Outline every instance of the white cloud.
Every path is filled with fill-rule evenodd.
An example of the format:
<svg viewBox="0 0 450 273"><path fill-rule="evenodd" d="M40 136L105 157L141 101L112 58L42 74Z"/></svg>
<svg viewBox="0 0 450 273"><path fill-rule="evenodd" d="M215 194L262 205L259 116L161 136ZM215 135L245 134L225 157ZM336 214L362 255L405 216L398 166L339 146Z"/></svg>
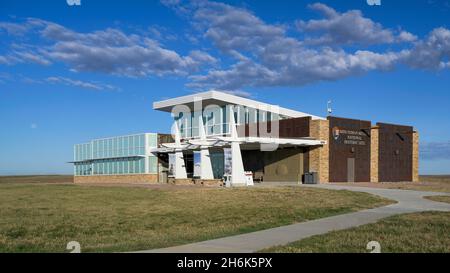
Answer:
<svg viewBox="0 0 450 273"><path fill-rule="evenodd" d="M375 70L386 70L391 69L404 53L387 52L379 53L368 51L357 51L353 53L348 53L342 49L334 47L306 47L303 41L288 36L282 26L269 25L246 10L219 3L203 2L198 7L193 16L204 27L204 36L212 41L223 52L237 59L236 63L225 69L214 69L203 75L197 75L189 77L192 81L188 86L195 88L205 88L238 89L244 86L299 86L320 81L331 81ZM316 5L328 16L340 16L334 10L324 5Z"/></svg>
<svg viewBox="0 0 450 273"><path fill-rule="evenodd" d="M47 66L53 61L64 62L73 71L87 71L100 72L124 76L141 77L155 75L186 75L197 71L204 65L215 63L216 59L205 52L194 50L190 54L183 56L172 50L164 48L160 43L147 37L134 34L126 34L119 30L110 28L86 33L77 32L52 22L32 18L23 23L26 29L33 29L35 33L40 33L40 38L51 42L51 45L39 48L39 53L28 48L14 51L10 54L16 58L15 62L32 62ZM7 64L14 63L11 59L0 58L0 63Z"/></svg>
<svg viewBox="0 0 450 273"><path fill-rule="evenodd" d="M195 89L212 88L226 90L240 90L245 87L298 86L324 81L333 81L374 71L389 71L401 63L413 68L438 70L450 68L450 30L443 28L432 30L424 40L398 27L395 31L363 16L360 10L340 12L326 5L318 3L309 6L323 15L321 19L295 22L304 35L290 33L285 25L267 23L248 10L221 3L205 1L184 2L175 0L164 0L162 4L174 9L191 23L192 28L184 35L195 44L188 53L181 53L168 48L161 43L165 34L162 28L151 29L153 40L144 33L139 35L126 33L114 27L90 32L78 32L55 23L33 18L25 20L22 27L0 23L0 28L17 35L31 30L41 38L36 46L11 45L12 50L0 56L0 64L31 62L46 65L63 62L73 72L95 72L132 77L165 76L169 75L186 76L189 81L187 85ZM98 83L85 83L65 78L57 78L52 81L91 89L108 88ZM208 51L229 57L223 63ZM214 48L207 51L193 47L211 44ZM373 47L369 46L387 45L397 43L395 52L385 46ZM364 50L355 48L364 45Z"/></svg>
<svg viewBox="0 0 450 273"><path fill-rule="evenodd" d="M246 98L250 98L254 96L249 92L240 90L236 90L232 91L222 90L222 92L237 96Z"/></svg>
<svg viewBox="0 0 450 273"><path fill-rule="evenodd" d="M10 62L6 56L0 56L0 64L2 64L6 65L10 64Z"/></svg>
<svg viewBox="0 0 450 273"><path fill-rule="evenodd" d="M0 22L0 30L3 31L4 31L10 35L21 35L25 34L28 30L28 26L23 24L6 22Z"/></svg>
<svg viewBox="0 0 450 273"><path fill-rule="evenodd" d="M412 33L405 31L401 31L397 38L398 42L413 42L417 40L418 38L417 36L412 34Z"/></svg>
<svg viewBox="0 0 450 273"><path fill-rule="evenodd" d="M108 84L97 83L71 79L70 78L62 77L58 77L52 76L54 77L49 77L45 79L46 82L54 84L61 84L69 86L80 87L85 89L98 90L120 90L116 87Z"/></svg>
<svg viewBox="0 0 450 273"><path fill-rule="evenodd" d="M228 89L239 89L246 86L260 87L279 86L298 86L323 81L333 81L378 70L387 71L393 69L400 63L404 63L419 67L425 65L416 59L416 55L432 56L431 60L423 57L437 67L450 67L450 62L443 62L448 54L447 29L434 30L426 42L419 41L413 44L413 50L407 49L396 51L379 50L380 52L365 50L348 51L343 46L349 44L381 44L399 42L410 44L417 40L417 36L405 31L394 32L367 18L363 17L361 12L356 10L340 13L324 4L315 4L310 7L319 11L327 18L320 20L311 20L300 24L302 29L308 33L317 31L321 36L314 38L309 37L304 40L288 36L283 26L267 24L247 10L219 3L203 2L194 8L193 17L198 25L202 26L204 37L211 40L220 50L236 59L235 63L226 68L212 69L205 74L191 76L188 86L199 89L211 88Z"/></svg>
<svg viewBox="0 0 450 273"><path fill-rule="evenodd" d="M383 28L383 26L364 16L360 10L350 10L344 13L340 13L330 7L320 3L316 3L308 6L310 8L321 13L325 18L320 20L298 21L296 23L298 29L308 34L305 42L309 44L324 44L336 46L337 45L360 44L367 45L411 41L414 39L414 35L405 31L401 32L397 38L393 30ZM311 37L312 34L318 34Z"/></svg>
<svg viewBox="0 0 450 273"><path fill-rule="evenodd" d="M15 52L15 56L17 56L20 61L26 62L30 62L42 65L50 65L51 63L51 62L41 55L30 52L23 51L21 52Z"/></svg>
<svg viewBox="0 0 450 273"><path fill-rule="evenodd" d="M412 67L417 68L434 70L439 69L450 68L450 30L442 27L441 28L437 28L431 31L426 38L426 39L418 41L405 59L405 62Z"/></svg>

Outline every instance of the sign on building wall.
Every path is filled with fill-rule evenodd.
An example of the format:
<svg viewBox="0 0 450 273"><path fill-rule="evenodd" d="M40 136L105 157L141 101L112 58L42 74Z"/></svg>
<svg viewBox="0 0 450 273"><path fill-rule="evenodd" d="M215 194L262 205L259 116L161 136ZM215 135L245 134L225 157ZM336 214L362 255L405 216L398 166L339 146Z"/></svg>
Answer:
<svg viewBox="0 0 450 273"><path fill-rule="evenodd" d="M168 156L169 162L168 173L168 177L174 177L175 175L175 154L173 153L169 153Z"/></svg>
<svg viewBox="0 0 450 273"><path fill-rule="evenodd" d="M364 132L360 131L341 129L336 126L332 128L332 134L335 141L338 141L344 143L342 144L351 145L359 145L363 146L366 145L366 140L365 142L364 138L366 135Z"/></svg>
<svg viewBox="0 0 450 273"><path fill-rule="evenodd" d="M200 177L201 175L201 152L199 151L194 151L193 154L194 170L193 170L194 172L193 176L196 177Z"/></svg>
<svg viewBox="0 0 450 273"><path fill-rule="evenodd" d="M231 148L224 148L224 175L232 175L232 157Z"/></svg>

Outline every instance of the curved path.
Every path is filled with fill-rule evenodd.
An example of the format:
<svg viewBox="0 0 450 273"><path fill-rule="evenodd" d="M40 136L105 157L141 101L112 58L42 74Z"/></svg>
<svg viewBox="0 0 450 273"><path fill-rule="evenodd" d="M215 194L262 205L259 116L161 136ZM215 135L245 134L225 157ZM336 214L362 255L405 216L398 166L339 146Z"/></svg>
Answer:
<svg viewBox="0 0 450 273"><path fill-rule="evenodd" d="M426 211L450 211L450 204L428 200L423 198L425 196L446 195L450 194L444 193L391 189L371 188L367 187L347 186L332 184L321 184L319 185L300 185L306 187L312 187L336 190L346 190L362 192L378 195L399 202L387 206L370 209L313 220L249 233L178 246L160 249L147 250L138 252L145 253L164 252L187 253L248 253L275 246L283 245L315 235L324 234L334 230L340 230L358 226L375 222L383 218L398 214Z"/></svg>

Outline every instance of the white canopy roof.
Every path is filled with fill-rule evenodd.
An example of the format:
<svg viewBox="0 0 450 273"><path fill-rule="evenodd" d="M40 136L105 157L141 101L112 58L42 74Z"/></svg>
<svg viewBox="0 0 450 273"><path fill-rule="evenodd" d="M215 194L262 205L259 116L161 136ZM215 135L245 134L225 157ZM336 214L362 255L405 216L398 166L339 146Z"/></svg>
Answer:
<svg viewBox="0 0 450 273"><path fill-rule="evenodd" d="M253 137L241 137L235 139L231 137L212 137L214 138L209 138L203 141L199 140L187 140L178 145L175 143L165 143L159 148L155 148L151 149L151 153L164 153L173 152L176 150L194 150L198 149L202 146L213 147L221 147L230 145L231 142L238 142L242 144L265 144L287 146L317 146L326 144L326 141L313 139L309 138L298 138L294 139L290 138L275 138Z"/></svg>
<svg viewBox="0 0 450 273"><path fill-rule="evenodd" d="M292 118L310 116L314 119L324 119L324 118L306 113L297 111L269 104L262 102L241 97L218 91L210 91L183 96L165 100L156 102L153 103L153 109L163 111L170 112L174 106L181 105L186 105L192 108L194 101L200 99L203 101L203 104L215 104L219 106L229 104L246 106L253 107L257 109L266 110L270 109L274 107L278 107L279 111L279 114Z"/></svg>

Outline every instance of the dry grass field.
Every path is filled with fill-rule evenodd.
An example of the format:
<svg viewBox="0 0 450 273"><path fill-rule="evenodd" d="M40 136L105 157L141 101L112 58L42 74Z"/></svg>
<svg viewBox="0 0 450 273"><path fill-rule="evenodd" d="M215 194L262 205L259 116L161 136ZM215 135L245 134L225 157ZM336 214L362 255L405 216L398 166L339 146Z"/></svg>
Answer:
<svg viewBox="0 0 450 273"><path fill-rule="evenodd" d="M73 183L73 176L71 175L26 175L22 176L0 176L0 184L3 183L32 183L51 184L55 184Z"/></svg>
<svg viewBox="0 0 450 273"><path fill-rule="evenodd" d="M430 200L436 201L439 202L450 203L450 196L426 196L428 197L424 197Z"/></svg>
<svg viewBox="0 0 450 273"><path fill-rule="evenodd" d="M450 253L450 212L422 212L395 216L384 219L376 223L339 231L332 232L322 235L313 236L287 245L267 249L261 252L299 253L312 252L345 253L359 253L370 252L366 248L368 242L373 241L379 242L381 246L381 252L392 253L406 253L415 252L424 253L441 252Z"/></svg>
<svg viewBox="0 0 450 273"><path fill-rule="evenodd" d="M425 175L420 177L420 182L385 182L373 183L363 182L349 183L345 183L345 185L355 186L374 187L379 188L400 189L411 190L426 191L443 192L450 193L450 175ZM335 183L338 184L343 185L343 183Z"/></svg>
<svg viewBox="0 0 450 273"><path fill-rule="evenodd" d="M237 188L233 189L217 188L165 188L101 186L81 186L68 182L68 178L62 178L60 182L53 177L49 178L29 178L42 183L29 182L25 183L23 178L15 179L15 183L11 183L11 178L2 178L0 185L0 252L65 252L68 241L79 241L83 252L97 252L130 251L166 247L270 228L388 204L392 201L364 193L296 187L270 188Z"/></svg>

